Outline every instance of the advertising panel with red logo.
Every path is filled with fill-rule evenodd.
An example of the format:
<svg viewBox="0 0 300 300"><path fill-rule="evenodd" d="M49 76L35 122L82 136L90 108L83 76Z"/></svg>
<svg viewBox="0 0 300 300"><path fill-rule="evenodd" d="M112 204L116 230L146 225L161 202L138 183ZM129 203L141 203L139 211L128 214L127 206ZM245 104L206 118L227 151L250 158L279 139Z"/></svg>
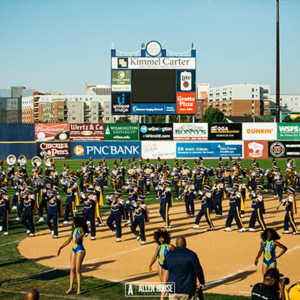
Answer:
<svg viewBox="0 0 300 300"><path fill-rule="evenodd" d="M91 124L75 123L71 123L70 126L70 140L73 141L103 141L104 139L104 125L103 123L99 124Z"/></svg>
<svg viewBox="0 0 300 300"><path fill-rule="evenodd" d="M69 124L52 124L48 123L50 124L35 124L35 139L37 142L48 141L65 141L69 140Z"/></svg>
<svg viewBox="0 0 300 300"><path fill-rule="evenodd" d="M37 145L37 156L44 158L47 156L51 156L55 159L71 159L71 142L38 142Z"/></svg>
<svg viewBox="0 0 300 300"><path fill-rule="evenodd" d="M268 141L245 141L244 144L244 157L245 159L268 158Z"/></svg>
<svg viewBox="0 0 300 300"><path fill-rule="evenodd" d="M177 100L176 104L177 108L177 114L195 114L196 112L196 96L195 92L178 92L177 95Z"/></svg>

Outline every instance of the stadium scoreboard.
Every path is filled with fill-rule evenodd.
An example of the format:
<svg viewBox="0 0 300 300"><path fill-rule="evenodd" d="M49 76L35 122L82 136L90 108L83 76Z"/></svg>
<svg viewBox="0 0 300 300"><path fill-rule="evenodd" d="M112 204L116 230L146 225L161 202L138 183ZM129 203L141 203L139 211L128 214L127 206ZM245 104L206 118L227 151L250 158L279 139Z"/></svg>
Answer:
<svg viewBox="0 0 300 300"><path fill-rule="evenodd" d="M188 52L191 55L181 56L167 56L167 51L156 41L150 41L145 48L141 49L139 56L127 56L121 55L117 57L116 50L112 48L111 57L112 115L127 115L131 114L140 115L148 115L159 114L163 115L176 114L195 114L196 108L196 50L192 49Z"/></svg>

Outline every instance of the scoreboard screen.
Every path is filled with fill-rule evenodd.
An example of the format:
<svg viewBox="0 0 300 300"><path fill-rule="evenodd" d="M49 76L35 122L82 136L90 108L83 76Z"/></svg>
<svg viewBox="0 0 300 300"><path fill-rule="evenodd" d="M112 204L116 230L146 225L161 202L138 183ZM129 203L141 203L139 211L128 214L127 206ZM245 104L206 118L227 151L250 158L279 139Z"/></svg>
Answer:
<svg viewBox="0 0 300 300"><path fill-rule="evenodd" d="M132 103L176 103L176 70L132 70L132 76L131 80L132 88Z"/></svg>

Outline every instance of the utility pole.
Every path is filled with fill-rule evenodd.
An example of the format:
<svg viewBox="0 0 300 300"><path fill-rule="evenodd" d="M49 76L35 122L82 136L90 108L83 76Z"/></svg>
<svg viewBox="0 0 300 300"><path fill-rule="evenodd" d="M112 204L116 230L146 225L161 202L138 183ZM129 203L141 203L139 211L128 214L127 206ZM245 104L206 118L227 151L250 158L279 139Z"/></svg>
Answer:
<svg viewBox="0 0 300 300"><path fill-rule="evenodd" d="M280 56L279 37L279 0L276 0L276 122L279 123L280 121Z"/></svg>

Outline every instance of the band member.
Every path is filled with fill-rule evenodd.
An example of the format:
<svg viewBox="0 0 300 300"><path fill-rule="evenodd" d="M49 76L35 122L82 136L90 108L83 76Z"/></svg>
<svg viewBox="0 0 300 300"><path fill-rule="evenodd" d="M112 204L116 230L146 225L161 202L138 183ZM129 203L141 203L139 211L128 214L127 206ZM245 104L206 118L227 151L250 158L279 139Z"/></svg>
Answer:
<svg viewBox="0 0 300 300"><path fill-rule="evenodd" d="M77 193L77 183L75 186L76 179L72 178L69 183L67 183L64 187L63 185L63 189L66 194L66 203L64 217L64 221L63 223L64 225L69 224L69 216L70 212L73 220L75 216L75 197Z"/></svg>
<svg viewBox="0 0 300 300"><path fill-rule="evenodd" d="M263 194L262 196L263 187L259 184L256 188L256 194L253 190L250 194L250 198L252 199L252 205L253 211L250 219L249 226L249 232L255 232L255 225L256 219L259 223L262 231L266 229L265 223L263 217L264 209Z"/></svg>
<svg viewBox="0 0 300 300"><path fill-rule="evenodd" d="M144 171L145 177L145 182L147 194L150 194L151 181L153 173L153 169L152 169L150 164L148 162Z"/></svg>
<svg viewBox="0 0 300 300"><path fill-rule="evenodd" d="M180 193L181 179L181 174L180 176L179 171L178 169L174 167L174 172L171 174L172 178L172 183L174 187L176 195L176 199L177 201L180 197Z"/></svg>
<svg viewBox="0 0 300 300"><path fill-rule="evenodd" d="M160 214L165 223L165 228L171 228L169 216L169 208L172 207L172 197L170 185L171 185L170 181L166 180L163 182L163 186L158 186L160 198Z"/></svg>
<svg viewBox="0 0 300 300"><path fill-rule="evenodd" d="M14 210L16 207L17 213L17 217L14 219L18 221L20 220L23 209L23 197L21 196L25 195L23 183L23 178L22 180L23 175L19 173L18 180L15 180L15 184L16 184L13 188L15 191L13 198L13 205L12 209Z"/></svg>
<svg viewBox="0 0 300 300"><path fill-rule="evenodd" d="M3 187L0 191L0 217L2 220L2 224L0 227L0 231L3 231L3 235L8 235L8 213L11 213L11 209L10 205L9 198L7 195L7 192L5 187Z"/></svg>
<svg viewBox="0 0 300 300"><path fill-rule="evenodd" d="M188 179L188 180L183 193L184 193L183 197L185 202L186 211L188 218L189 216L193 217L194 215L194 201L196 197L196 195L195 186L191 184L191 179Z"/></svg>
<svg viewBox="0 0 300 300"><path fill-rule="evenodd" d="M136 201L138 197L138 194L137 181L132 179L130 187L128 189L129 194L128 195L127 202L126 200L125 213L126 225L130 224L132 222L133 218L133 213L131 203L132 201Z"/></svg>
<svg viewBox="0 0 300 300"><path fill-rule="evenodd" d="M57 186L53 186L52 190L47 192L48 206L48 210L47 214L46 223L49 229L51 230L53 239L54 238L58 238L58 218L59 212L62 212L62 207L61 198L59 194L58 195L59 189Z"/></svg>
<svg viewBox="0 0 300 300"><path fill-rule="evenodd" d="M146 203L145 205L144 201L145 197L144 195L140 195L136 202L132 201L131 205L133 210L134 210L134 220L131 225L131 229L132 233L136 236L138 241L141 239L141 245L145 245L146 243L145 228L145 222L149 221L147 209ZM138 225L140 229L140 234L136 229Z"/></svg>
<svg viewBox="0 0 300 300"><path fill-rule="evenodd" d="M298 213L297 212L296 202L295 197L295 189L291 188L289 188L287 192L287 194L288 198L282 201L284 206L286 207L286 212L284 222L284 230L283 234L289 234L289 224L291 225L293 232L292 234L294 235L298 235L299 233L294 220L294 214Z"/></svg>
<svg viewBox="0 0 300 300"><path fill-rule="evenodd" d="M212 200L213 206L213 210L214 210L217 217L221 218L222 216L222 203L224 191L224 184L221 182L220 181L219 177L216 176L215 179L215 183L214 181L212 189L213 197L213 202Z"/></svg>
<svg viewBox="0 0 300 300"><path fill-rule="evenodd" d="M202 187L205 177L205 173L199 168L201 167L196 167L195 171L194 172L194 183L196 192L200 191L201 189L202 191Z"/></svg>
<svg viewBox="0 0 300 300"><path fill-rule="evenodd" d="M83 211L82 216L84 222L89 221L89 222L91 226L91 240L95 240L96 238L96 229L95 225L96 209L98 204L98 200L96 195L94 192L94 188L91 184L87 189L87 194L81 193L81 198L84 202L84 207Z"/></svg>
<svg viewBox="0 0 300 300"><path fill-rule="evenodd" d="M212 196L210 186L208 186L208 185L204 187L204 193L201 191L198 192L199 198L202 202L201 203L201 208L195 220L195 225L192 227L195 229L199 228L199 224L201 219L204 214L206 219L206 220L209 226L208 231L210 231L214 229L214 226L211 220L210 213L210 203L212 200Z"/></svg>
<svg viewBox="0 0 300 300"><path fill-rule="evenodd" d="M25 194L23 200L23 204L24 208L21 219L21 222L23 226L27 231L27 235L28 233L31 238L35 235L34 216L35 198L33 194L32 193L32 187L28 186L25 191Z"/></svg>
<svg viewBox="0 0 300 300"><path fill-rule="evenodd" d="M96 217L98 224L99 227L105 226L104 222L103 221L102 217L100 213L100 207L104 205L103 198L103 191L101 188L99 180L96 178L93 183L94 189L94 194L95 194L97 198L97 201L98 209L96 205L95 211L96 213Z"/></svg>
<svg viewBox="0 0 300 300"><path fill-rule="evenodd" d="M232 189L229 190L230 197L229 198L230 210L229 208L228 216L226 222L226 227L225 231L229 232L232 231L231 226L233 218L234 218L239 229L238 231L241 232L245 232L246 230L243 225L240 215L238 205L239 207L239 203L241 196L241 195L238 191L238 184L234 183Z"/></svg>
<svg viewBox="0 0 300 300"><path fill-rule="evenodd" d="M281 173L279 171L277 175L276 175L274 179L275 179L275 193L276 193L274 197L279 197L279 202L281 202L283 197L283 193L284 185L285 183Z"/></svg>
<svg viewBox="0 0 300 300"><path fill-rule="evenodd" d="M241 175L238 177L239 191L241 195L241 198L239 204L239 210L242 218L244 217L245 211L245 201L251 198L249 197L248 193L247 185L244 183L243 182L243 175Z"/></svg>
<svg viewBox="0 0 300 300"><path fill-rule="evenodd" d="M122 192L119 190L114 192L114 198L112 195L111 197L107 196L107 204L111 204L111 212L107 220L107 224L110 229L116 234L117 238L116 242L121 242L122 232L121 224L122 220L122 213L124 205L124 200L121 198ZM113 225L113 221L115 221L115 226Z"/></svg>

